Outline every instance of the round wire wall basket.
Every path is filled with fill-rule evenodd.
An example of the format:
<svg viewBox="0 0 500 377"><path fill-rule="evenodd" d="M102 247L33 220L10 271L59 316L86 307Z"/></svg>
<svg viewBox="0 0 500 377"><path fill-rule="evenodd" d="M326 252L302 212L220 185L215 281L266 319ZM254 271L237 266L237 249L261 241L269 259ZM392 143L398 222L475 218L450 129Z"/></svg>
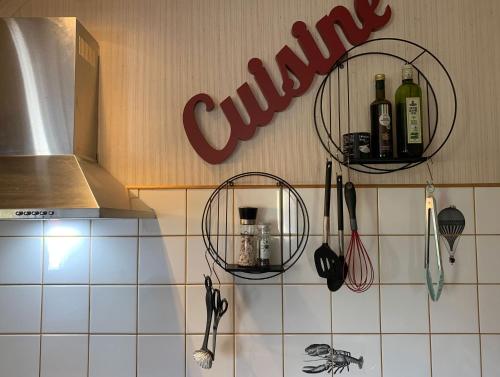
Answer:
<svg viewBox="0 0 500 377"><path fill-rule="evenodd" d="M448 71L442 62L430 51L417 43L397 38L379 38L366 41L349 49L338 61L322 81L316 93L314 103L314 123L316 132L322 145L331 157L350 169L359 172L371 174L385 174L412 168L429 160L441 150L449 139L454 129L457 115L457 99L455 86ZM351 158L342 150L341 140L343 134L354 132L366 132L370 126L368 111L369 105L373 97L372 81L377 69L404 65L411 64L416 74L416 81L422 89L424 151L422 156L414 158L401 158L395 157L391 159L361 158L357 159ZM364 91L358 90L363 83L371 86ZM358 65L364 59L371 59L369 64ZM391 96L386 94L386 98L392 101ZM367 111L352 111L361 108ZM401 83L399 75L397 86ZM440 107L446 111L439 111ZM354 85L357 90L353 90ZM366 94L364 99L362 94Z"/></svg>
<svg viewBox="0 0 500 377"><path fill-rule="evenodd" d="M212 193L206 203L202 217L202 233L205 246L208 253L217 265L229 273L240 278L252 280L260 280L272 278L283 273L293 266L301 256L307 244L310 229L308 212L304 202L298 191L283 179L272 174L261 172L246 172L231 177L217 187ZM271 239L271 255L270 266L241 266L237 264L240 250L239 219L238 207L257 207L257 224L265 224L270 227Z"/></svg>

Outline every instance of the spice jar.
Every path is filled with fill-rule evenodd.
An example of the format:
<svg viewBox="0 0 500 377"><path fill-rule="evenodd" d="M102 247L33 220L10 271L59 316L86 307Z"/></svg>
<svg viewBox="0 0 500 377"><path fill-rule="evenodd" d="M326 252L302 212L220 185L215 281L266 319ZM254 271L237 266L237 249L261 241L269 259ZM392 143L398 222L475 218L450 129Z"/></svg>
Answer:
<svg viewBox="0 0 500 377"><path fill-rule="evenodd" d="M240 253L238 261L238 265L243 266L256 266L257 262L256 231L256 226L257 208L249 207L239 208L240 222L240 234L241 236Z"/></svg>
<svg viewBox="0 0 500 377"><path fill-rule="evenodd" d="M258 225L258 262L259 266L270 266L271 244L271 240L269 226L265 224L260 224L262 225Z"/></svg>

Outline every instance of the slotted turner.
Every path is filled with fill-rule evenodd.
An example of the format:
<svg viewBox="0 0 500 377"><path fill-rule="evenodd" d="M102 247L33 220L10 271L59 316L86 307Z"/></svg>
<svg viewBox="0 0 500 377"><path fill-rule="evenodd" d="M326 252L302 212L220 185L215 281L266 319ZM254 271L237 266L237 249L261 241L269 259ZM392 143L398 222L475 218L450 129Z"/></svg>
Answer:
<svg viewBox="0 0 500 377"><path fill-rule="evenodd" d="M320 277L324 278L328 278L328 272L335 267L334 266L338 259L338 257L329 245L330 219L330 207L331 185L332 163L331 161L327 161L326 168L325 191L324 208L323 231L323 244L314 252L314 259L317 272Z"/></svg>

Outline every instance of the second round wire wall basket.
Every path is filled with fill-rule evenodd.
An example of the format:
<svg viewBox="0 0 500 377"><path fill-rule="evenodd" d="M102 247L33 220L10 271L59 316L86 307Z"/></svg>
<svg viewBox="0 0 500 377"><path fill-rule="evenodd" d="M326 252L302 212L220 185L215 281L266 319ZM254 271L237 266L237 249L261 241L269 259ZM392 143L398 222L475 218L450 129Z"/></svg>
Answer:
<svg viewBox="0 0 500 377"><path fill-rule="evenodd" d="M444 64L430 51L417 43L397 38L380 38L369 40L351 48L344 54L321 82L315 96L314 105L314 127L323 147L331 157L350 169L359 172L371 174L385 174L408 169L420 165L435 156L444 146L453 132L457 115L457 99L455 86L449 73ZM416 74L416 82L421 86L423 93L423 112L424 152L421 157L384 159L366 158L357 160L349 159L342 149L341 141L343 133L366 132L369 126L368 113L369 100L359 104L360 99L365 92L371 94L373 89L360 88L360 79L366 83L376 73L375 66L385 68L399 66L405 64L412 65ZM357 97L358 103L352 98ZM386 98L391 99L390 93Z"/></svg>
<svg viewBox="0 0 500 377"><path fill-rule="evenodd" d="M231 274L240 278L252 280L263 280L282 274L294 265L301 256L306 246L309 235L309 218L307 209L303 200L297 190L281 178L271 174L262 172L247 172L233 176L222 183L212 193L206 203L202 217L202 231L203 239L207 252L220 267ZM257 190L260 203L268 203L268 205L258 207L257 216L257 222L266 224L270 227L271 237L271 263L267 266L241 266L237 264L240 247L239 222L238 207L253 206L246 201L246 190ZM259 187L254 187L255 183L259 183Z"/></svg>

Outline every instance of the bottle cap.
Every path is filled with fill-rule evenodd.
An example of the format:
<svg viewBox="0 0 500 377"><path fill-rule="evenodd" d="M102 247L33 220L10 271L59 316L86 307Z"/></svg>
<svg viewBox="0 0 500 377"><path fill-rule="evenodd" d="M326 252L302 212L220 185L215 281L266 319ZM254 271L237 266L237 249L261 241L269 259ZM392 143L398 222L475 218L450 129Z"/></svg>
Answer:
<svg viewBox="0 0 500 377"><path fill-rule="evenodd" d="M378 81L385 80L385 74L376 74L375 76L375 80Z"/></svg>
<svg viewBox="0 0 500 377"><path fill-rule="evenodd" d="M256 220L257 214L257 210L259 209L252 207L240 207L239 210L240 219L243 220Z"/></svg>
<svg viewBox="0 0 500 377"><path fill-rule="evenodd" d="M258 224L257 227L260 230L264 231L268 231L269 229L269 225L267 224Z"/></svg>
<svg viewBox="0 0 500 377"><path fill-rule="evenodd" d="M408 80L413 79L413 66L408 64L407 64L403 66L402 71L402 76L403 80Z"/></svg>

